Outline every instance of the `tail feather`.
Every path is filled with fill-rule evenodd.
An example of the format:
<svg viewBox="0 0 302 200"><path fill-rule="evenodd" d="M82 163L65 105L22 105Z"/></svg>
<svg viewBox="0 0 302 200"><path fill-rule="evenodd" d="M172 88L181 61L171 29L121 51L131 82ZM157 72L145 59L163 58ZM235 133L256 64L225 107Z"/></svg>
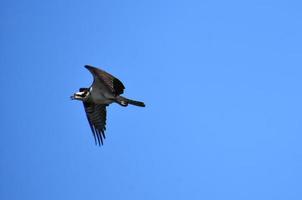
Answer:
<svg viewBox="0 0 302 200"><path fill-rule="evenodd" d="M137 101L128 99L128 103L136 106L145 107L145 106L144 102Z"/></svg>
<svg viewBox="0 0 302 200"><path fill-rule="evenodd" d="M116 100L117 102L118 103L123 106L128 106L128 104L129 104L141 107L145 107L145 106L144 102L137 101L125 98L126 97L118 96Z"/></svg>

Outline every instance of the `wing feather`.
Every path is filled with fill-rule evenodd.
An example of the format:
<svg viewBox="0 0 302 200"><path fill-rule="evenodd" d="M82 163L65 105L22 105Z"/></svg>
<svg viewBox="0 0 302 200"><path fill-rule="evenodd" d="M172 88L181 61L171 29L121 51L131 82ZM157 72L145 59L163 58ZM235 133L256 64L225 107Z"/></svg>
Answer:
<svg viewBox="0 0 302 200"><path fill-rule="evenodd" d="M85 65L85 69L86 67L92 74L94 78L93 86L94 85L99 87L102 89L104 88L101 86L104 86L112 93L116 96L122 94L125 88L125 87L121 81L115 77L108 73L103 70L99 69L89 65Z"/></svg>
<svg viewBox="0 0 302 200"><path fill-rule="evenodd" d="M106 104L101 104L103 105L93 103L83 102L87 118L92 132L95 140L96 145L103 145L103 140L105 139L106 121L106 106L109 106Z"/></svg>

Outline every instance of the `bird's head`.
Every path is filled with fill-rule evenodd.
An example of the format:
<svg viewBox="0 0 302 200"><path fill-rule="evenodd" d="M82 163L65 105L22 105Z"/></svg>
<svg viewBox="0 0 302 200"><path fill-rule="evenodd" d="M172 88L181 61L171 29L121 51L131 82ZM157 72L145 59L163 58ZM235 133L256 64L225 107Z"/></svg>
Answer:
<svg viewBox="0 0 302 200"><path fill-rule="evenodd" d="M88 98L90 91L89 93L89 88L81 88L80 87L79 92L74 93L73 96L69 97L73 100L77 100L84 101Z"/></svg>

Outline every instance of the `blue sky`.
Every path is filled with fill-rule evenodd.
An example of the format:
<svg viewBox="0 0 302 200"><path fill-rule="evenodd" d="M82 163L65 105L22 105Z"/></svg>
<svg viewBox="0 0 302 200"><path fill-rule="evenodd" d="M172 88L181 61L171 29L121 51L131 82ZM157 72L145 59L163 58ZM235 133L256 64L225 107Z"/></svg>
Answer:
<svg viewBox="0 0 302 200"><path fill-rule="evenodd" d="M301 93L302 17L300 1L193 1L84 1L11 1L0 2L1 41L0 56L1 71L0 76L1 89L0 200L26 199L31 200L73 199L140 200L194 199L221 200L267 200L302 199L302 150L301 143L302 97ZM100 148L95 145L81 102L70 101L69 96L80 87L89 86L92 80L90 73L84 68L85 63L99 66L122 80L126 87L125 96L146 102L147 108L129 107L125 108L118 105L112 105L108 108L107 135L104 146Z"/></svg>

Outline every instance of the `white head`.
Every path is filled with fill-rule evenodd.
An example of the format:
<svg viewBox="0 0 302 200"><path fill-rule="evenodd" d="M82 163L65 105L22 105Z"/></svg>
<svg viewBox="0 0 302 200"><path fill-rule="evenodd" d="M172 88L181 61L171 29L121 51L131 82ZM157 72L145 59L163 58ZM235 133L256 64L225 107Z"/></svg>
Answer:
<svg viewBox="0 0 302 200"><path fill-rule="evenodd" d="M81 88L80 87L79 92L74 93L74 95L70 97L72 100L76 100L85 101L88 97L90 93L89 90L89 88Z"/></svg>

